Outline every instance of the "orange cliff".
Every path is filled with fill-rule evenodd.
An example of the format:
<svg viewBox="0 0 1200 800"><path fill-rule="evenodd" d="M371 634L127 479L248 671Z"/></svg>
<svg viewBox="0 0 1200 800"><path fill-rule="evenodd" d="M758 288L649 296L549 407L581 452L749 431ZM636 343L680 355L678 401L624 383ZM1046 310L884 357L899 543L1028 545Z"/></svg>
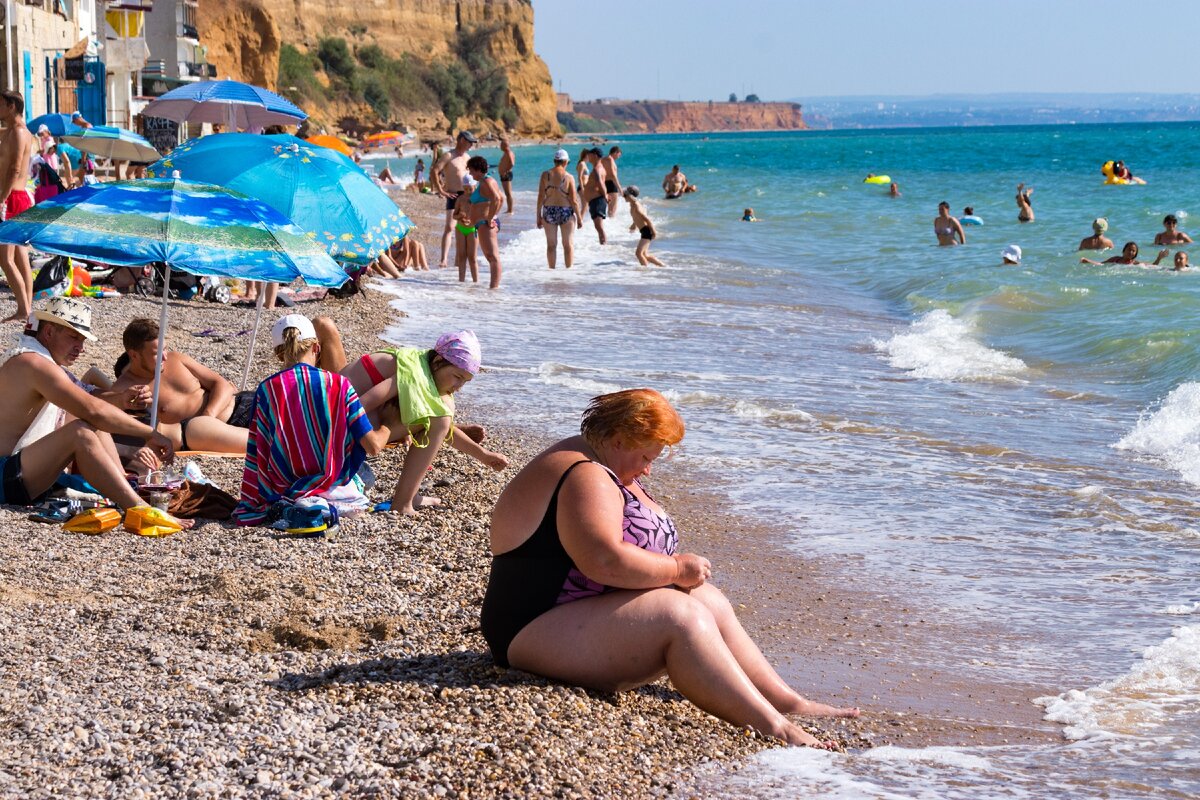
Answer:
<svg viewBox="0 0 1200 800"><path fill-rule="evenodd" d="M407 52L424 61L436 61L453 53L459 30L486 26L496 31L488 42L488 54L508 78L510 105L517 111L516 133L529 136L557 135L556 100L549 69L533 50L533 9L531 0L374 0L365 3L342 0L204 0L199 7L198 26L202 41L209 49L209 61L216 65L221 76L253 82L274 89L278 74L279 51L282 43L311 52L322 37L341 37L352 49L373 43L394 59ZM420 126L445 131L450 124L439 109L405 109L405 118L413 118ZM318 120L336 120L343 116L370 116L370 109L361 101L350 108L308 109ZM495 127L494 123L463 120L486 127Z"/></svg>
<svg viewBox="0 0 1200 800"><path fill-rule="evenodd" d="M574 115L586 117L622 130L667 133L738 130L797 130L806 128L800 104L783 102L737 102L607 101L580 102L575 100L572 104Z"/></svg>

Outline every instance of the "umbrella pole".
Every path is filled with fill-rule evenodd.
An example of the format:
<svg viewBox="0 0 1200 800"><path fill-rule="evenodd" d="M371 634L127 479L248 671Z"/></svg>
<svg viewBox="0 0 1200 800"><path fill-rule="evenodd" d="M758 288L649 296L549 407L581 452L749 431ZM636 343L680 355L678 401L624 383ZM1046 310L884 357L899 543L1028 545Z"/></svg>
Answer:
<svg viewBox="0 0 1200 800"><path fill-rule="evenodd" d="M171 268L169 264L165 264L164 285L159 324L158 344L153 385L153 392L151 405L150 428L157 430L161 376L164 353L165 332L167 320L169 287Z"/></svg>
<svg viewBox="0 0 1200 800"><path fill-rule="evenodd" d="M252 360L258 332L259 330L264 303L265 288L265 284L259 288L257 296L255 320L251 338L250 338L244 370L240 386L243 391L247 388Z"/></svg>

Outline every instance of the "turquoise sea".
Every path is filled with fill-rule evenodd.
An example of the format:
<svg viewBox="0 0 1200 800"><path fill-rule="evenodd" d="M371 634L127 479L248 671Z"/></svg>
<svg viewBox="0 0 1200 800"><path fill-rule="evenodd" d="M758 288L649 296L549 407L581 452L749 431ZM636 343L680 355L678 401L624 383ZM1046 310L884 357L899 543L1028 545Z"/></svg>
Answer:
<svg viewBox="0 0 1200 800"><path fill-rule="evenodd" d="M653 246L667 268L639 268L624 206L603 249L588 224L577 236L577 266L548 272L543 234L533 229L532 192L553 147L518 148L519 214L506 228L502 291L460 286L448 270L404 279L395 287L407 316L391 332L399 342L431 342L441 330L470 326L480 333L490 371L466 391L473 401L544 430L570 432L590 395L647 384L669 393L688 421L688 436L675 457L713 477L713 488L738 510L771 524L788 546L854 574L880 593L935 612L942 624L914 667L952 673L960 679L1030 687L1026 701L1055 733L1052 744L879 750L845 756L794 750L772 752L738 774L731 795L845 797L1182 797L1200 794L1200 517L1200 273L1123 266L1083 267L1075 250L1095 217L1106 216L1114 242L1137 241L1148 261L1164 214L1175 213L1184 231L1200 236L1200 123L627 137L620 177L641 186L661 235ZM967 228L967 247L937 248L931 223L943 198L957 214L969 204L986 224ZM676 162L701 191L677 201L659 200L662 176ZM1147 186L1105 186L1099 166L1123 158ZM1034 186L1035 223L1017 224L1016 183ZM868 172L893 176L903 196L861 182ZM1022 266L1002 267L999 251L1010 243L1024 248ZM878 699L838 697L888 708L886 691ZM760 223L740 222L743 208L753 207ZM803 659L788 674L804 687Z"/></svg>

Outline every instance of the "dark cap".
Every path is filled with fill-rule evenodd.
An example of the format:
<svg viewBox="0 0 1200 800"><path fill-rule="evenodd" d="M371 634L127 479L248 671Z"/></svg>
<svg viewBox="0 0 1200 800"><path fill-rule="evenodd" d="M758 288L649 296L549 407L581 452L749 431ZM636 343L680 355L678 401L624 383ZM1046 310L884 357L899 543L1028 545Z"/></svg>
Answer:
<svg viewBox="0 0 1200 800"><path fill-rule="evenodd" d="M467 141L472 144L478 143L478 139L472 132L463 130L458 132L457 136Z"/></svg>
<svg viewBox="0 0 1200 800"><path fill-rule="evenodd" d="M587 151L590 154L600 157L604 156L602 150L598 147L594 147Z"/></svg>

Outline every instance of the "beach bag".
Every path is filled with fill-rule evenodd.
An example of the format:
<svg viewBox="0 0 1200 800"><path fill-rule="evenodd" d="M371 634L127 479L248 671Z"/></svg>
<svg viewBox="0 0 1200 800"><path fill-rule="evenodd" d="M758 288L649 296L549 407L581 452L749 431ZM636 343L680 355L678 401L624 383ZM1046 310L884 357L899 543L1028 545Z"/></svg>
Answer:
<svg viewBox="0 0 1200 800"><path fill-rule="evenodd" d="M31 292L36 300L66 294L71 284L72 262L67 256L56 255L40 269L34 280Z"/></svg>
<svg viewBox="0 0 1200 800"><path fill-rule="evenodd" d="M164 537L180 531L182 528L177 520L172 519L167 513L153 506L135 506L127 510L125 516L125 529L138 535L149 537Z"/></svg>
<svg viewBox="0 0 1200 800"><path fill-rule="evenodd" d="M167 510L176 517L196 519L229 520L238 501L233 496L211 483L201 483L188 480L173 494Z"/></svg>
<svg viewBox="0 0 1200 800"><path fill-rule="evenodd" d="M43 160L38 166L38 173L37 178L39 186L39 191L35 193L35 197L39 202L43 199L54 196L67 190L58 172L47 162Z"/></svg>
<svg viewBox="0 0 1200 800"><path fill-rule="evenodd" d="M119 510L110 507L89 509L72 517L63 526L63 531L93 535L102 533L118 526L121 522L121 515Z"/></svg>

